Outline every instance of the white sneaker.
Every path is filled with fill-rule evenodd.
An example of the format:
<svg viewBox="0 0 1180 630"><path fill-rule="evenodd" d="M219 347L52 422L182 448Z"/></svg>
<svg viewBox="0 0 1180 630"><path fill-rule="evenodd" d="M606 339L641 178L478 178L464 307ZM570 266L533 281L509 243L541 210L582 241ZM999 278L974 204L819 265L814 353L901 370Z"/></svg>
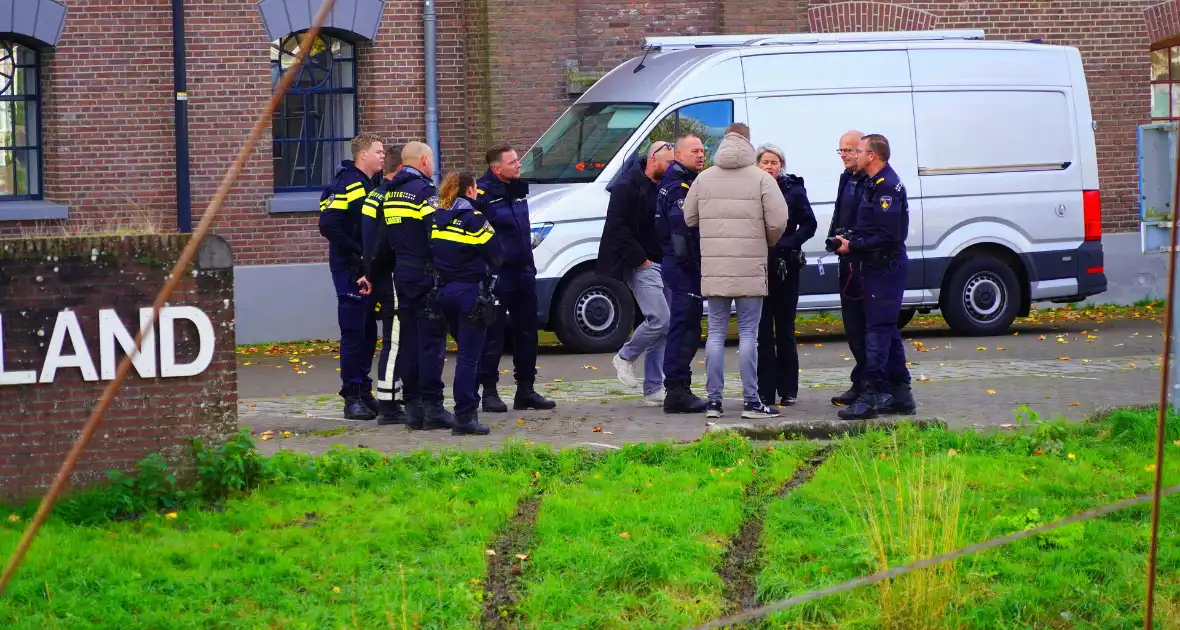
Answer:
<svg viewBox="0 0 1180 630"><path fill-rule="evenodd" d="M644 396L642 403L642 406L647 407L662 407L666 394L666 390L662 388L659 390L651 393Z"/></svg>
<svg viewBox="0 0 1180 630"><path fill-rule="evenodd" d="M634 362L625 360L616 354L613 358L613 364L617 372L618 379L625 385L632 388L637 387L641 384L635 374L635 367Z"/></svg>

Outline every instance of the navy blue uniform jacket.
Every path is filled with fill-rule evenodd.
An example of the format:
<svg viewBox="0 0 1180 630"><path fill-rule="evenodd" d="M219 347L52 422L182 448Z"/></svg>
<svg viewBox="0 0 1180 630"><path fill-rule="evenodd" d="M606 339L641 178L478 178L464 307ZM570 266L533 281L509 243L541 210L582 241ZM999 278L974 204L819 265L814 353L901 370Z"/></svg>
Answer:
<svg viewBox="0 0 1180 630"><path fill-rule="evenodd" d="M854 233L855 238L850 243L850 252L857 254L874 250L890 256L902 256L906 253L905 242L909 227L908 204L905 187L888 163L881 171L867 180L863 187Z"/></svg>
<svg viewBox="0 0 1180 630"><path fill-rule="evenodd" d="M405 167L393 178L383 204L388 242L396 257L395 273L407 267L423 271L432 259L429 240L433 214L439 207L437 191L431 179L411 167Z"/></svg>
<svg viewBox="0 0 1180 630"><path fill-rule="evenodd" d="M329 266L331 271L347 270L362 273L364 253L361 224L362 208L365 198L376 184L376 178L368 176L356 167L351 160L344 160L340 165L332 182L320 196L319 232L329 241Z"/></svg>
<svg viewBox="0 0 1180 630"><path fill-rule="evenodd" d="M367 277L375 281L381 276L387 276L392 272L396 259L395 254L389 244L384 208L385 200L392 183L392 178L382 180L368 195L364 201L361 220L364 255L364 272Z"/></svg>
<svg viewBox="0 0 1180 630"><path fill-rule="evenodd" d="M504 252L503 262L496 271L500 276L500 284L504 286L506 277L510 280L515 277L535 276L536 272L532 249L532 238L527 197L529 190L528 183L520 180L504 183L489 170L477 182L477 197L474 205L490 222L502 244Z"/></svg>
<svg viewBox="0 0 1180 630"><path fill-rule="evenodd" d="M656 227L662 250L661 270L666 285L671 291L699 295L701 291L699 229L687 227L684 220L683 203L688 191L698 174L677 162L672 161L661 180L657 194L656 217Z"/></svg>
<svg viewBox="0 0 1180 630"><path fill-rule="evenodd" d="M478 283L489 279L491 269L503 263L503 250L499 236L485 216L474 208L470 199L461 196L456 198L451 208L438 210L434 213L430 244L436 265L443 282L463 282Z"/></svg>
<svg viewBox="0 0 1180 630"><path fill-rule="evenodd" d="M772 253L782 256L791 251L801 251L805 243L815 235L818 225L805 188L803 178L790 174L779 175L777 182L788 206L789 216L787 227L783 235L772 249Z"/></svg>

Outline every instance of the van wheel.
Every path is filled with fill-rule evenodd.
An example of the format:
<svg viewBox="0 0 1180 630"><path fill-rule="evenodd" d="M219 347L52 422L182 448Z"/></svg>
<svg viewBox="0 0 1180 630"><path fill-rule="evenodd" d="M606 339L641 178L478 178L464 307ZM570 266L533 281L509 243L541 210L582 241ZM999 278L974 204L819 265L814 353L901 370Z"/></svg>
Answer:
<svg viewBox="0 0 1180 630"><path fill-rule="evenodd" d="M554 331L565 348L576 353L599 353L616 352L628 339L632 331L631 323L635 317L636 305L628 288L621 281L595 274L590 270L585 270L573 278L563 289L557 299Z"/></svg>
<svg viewBox="0 0 1180 630"><path fill-rule="evenodd" d="M940 305L944 319L953 330L966 336L986 336L1006 333L1017 316L1022 299L1021 289L1017 276L1011 268L1001 260L986 254L975 254L955 266Z"/></svg>
<svg viewBox="0 0 1180 630"><path fill-rule="evenodd" d="M898 319L898 328L901 329L905 328L912 320L915 317L916 311L908 309L903 309L900 313Z"/></svg>

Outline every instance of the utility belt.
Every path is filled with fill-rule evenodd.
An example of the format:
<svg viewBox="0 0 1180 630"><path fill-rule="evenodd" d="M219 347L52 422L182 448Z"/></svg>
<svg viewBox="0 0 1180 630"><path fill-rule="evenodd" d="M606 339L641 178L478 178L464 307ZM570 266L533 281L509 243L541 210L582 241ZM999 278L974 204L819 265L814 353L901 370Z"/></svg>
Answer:
<svg viewBox="0 0 1180 630"><path fill-rule="evenodd" d="M861 266L873 269L882 269L890 267L897 268L899 263L903 256L900 250L888 249L890 250L871 250L863 252L858 252L853 259L854 262L859 262Z"/></svg>
<svg viewBox="0 0 1180 630"><path fill-rule="evenodd" d="M398 260L395 265L395 269L400 268L406 268L418 270L428 274L433 273L434 269L433 261L419 260Z"/></svg>

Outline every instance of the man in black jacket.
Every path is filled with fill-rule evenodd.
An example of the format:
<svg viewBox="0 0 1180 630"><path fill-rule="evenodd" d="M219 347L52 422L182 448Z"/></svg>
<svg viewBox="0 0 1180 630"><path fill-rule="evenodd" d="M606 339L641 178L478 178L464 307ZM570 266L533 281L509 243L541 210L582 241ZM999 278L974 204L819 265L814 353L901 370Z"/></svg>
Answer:
<svg viewBox="0 0 1180 630"><path fill-rule="evenodd" d="M608 187L610 198L597 261L597 273L621 280L628 285L645 317L643 321L613 359L620 381L631 388L640 385L635 373L635 362L641 354L645 354L645 363L643 389L645 406L662 406L664 397L662 364L670 314L668 302L661 274L662 251L655 227L655 211L657 186L673 156L673 145L664 141L655 141L645 156L624 167L624 173Z"/></svg>

